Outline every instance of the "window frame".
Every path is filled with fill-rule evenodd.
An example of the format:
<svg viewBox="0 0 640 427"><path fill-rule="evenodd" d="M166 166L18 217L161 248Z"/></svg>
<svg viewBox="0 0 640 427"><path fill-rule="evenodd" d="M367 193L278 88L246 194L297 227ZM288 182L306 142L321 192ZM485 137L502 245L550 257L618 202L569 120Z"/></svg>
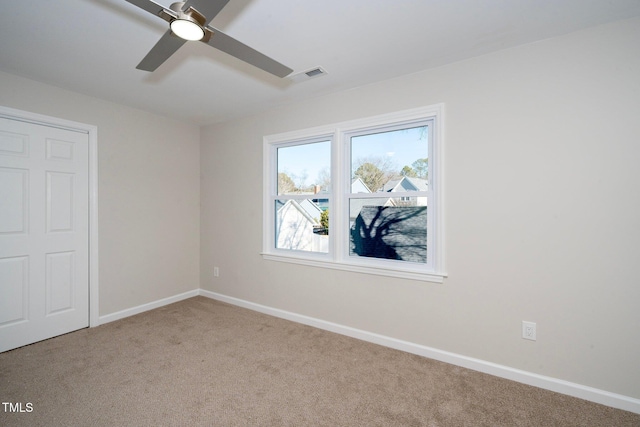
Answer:
<svg viewBox="0 0 640 427"><path fill-rule="evenodd" d="M269 224L273 225L270 231L269 240L273 245L272 249L274 253L280 253L283 255L294 254L301 257L309 257L312 259L321 259L326 258L329 253L331 253L332 241L331 235L329 235L329 250L327 253L276 248L276 216L274 211L274 207L276 200L292 200L301 201L312 198L312 195L306 194L278 194L278 168L277 153L279 148L283 148L317 143L321 142L330 141L331 151L333 153L334 135L322 133L318 135L309 135L302 138L295 138L292 140L287 140L274 144L269 152L270 160L273 169L271 173L275 175L275 179L266 179L266 173L263 180L270 188L263 194L269 194L268 200L263 208L263 217L267 217L267 210L271 216ZM333 197L333 183L327 194L323 194L329 201L330 208ZM267 242L264 236L263 239L263 247L266 249ZM331 158L331 163L330 167L333 171L333 158ZM268 224L263 225L263 232L265 232L265 228ZM265 157L267 153L265 149ZM333 174L331 178L333 182Z"/></svg>
<svg viewBox="0 0 640 427"><path fill-rule="evenodd" d="M312 128L266 136L263 139L263 249L261 254L263 259L372 274L441 283L446 276L444 260L444 200L443 196L444 180L443 124L444 118L444 104L428 106ZM379 132L383 129L394 129L418 126L428 122L429 187L427 192L415 192L410 195L426 195L428 199L427 222L427 263L349 256L349 201L352 195L350 186L351 182L350 136ZM329 202L329 222L331 226L329 236L329 249L327 253L300 251L275 248L275 215L274 208L276 199L306 199L310 195L277 195L277 148L324 141L331 139L331 187L327 195ZM381 197L381 194L372 193L357 198Z"/></svg>

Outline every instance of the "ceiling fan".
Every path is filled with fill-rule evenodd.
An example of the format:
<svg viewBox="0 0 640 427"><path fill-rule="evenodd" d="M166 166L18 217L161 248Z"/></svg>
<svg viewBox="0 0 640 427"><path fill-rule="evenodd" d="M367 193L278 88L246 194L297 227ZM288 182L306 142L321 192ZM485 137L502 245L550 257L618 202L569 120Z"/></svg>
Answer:
<svg viewBox="0 0 640 427"><path fill-rule="evenodd" d="M293 70L233 38L208 24L223 8L231 0L190 0L173 3L168 9L152 0L125 0L169 22L170 28L135 68L146 71L153 71L188 41L200 41L265 71L281 78L290 74Z"/></svg>

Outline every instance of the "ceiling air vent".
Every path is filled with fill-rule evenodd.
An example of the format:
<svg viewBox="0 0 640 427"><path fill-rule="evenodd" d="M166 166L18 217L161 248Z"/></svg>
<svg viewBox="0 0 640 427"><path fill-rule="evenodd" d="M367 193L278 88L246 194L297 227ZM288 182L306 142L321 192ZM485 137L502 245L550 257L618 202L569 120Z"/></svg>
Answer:
<svg viewBox="0 0 640 427"><path fill-rule="evenodd" d="M300 82L308 80L326 75L328 73L321 67L314 67L312 69L297 73L288 77L295 82Z"/></svg>
<svg viewBox="0 0 640 427"><path fill-rule="evenodd" d="M314 69L306 72L303 74L306 74L309 78L317 76L326 73L320 68L316 68Z"/></svg>

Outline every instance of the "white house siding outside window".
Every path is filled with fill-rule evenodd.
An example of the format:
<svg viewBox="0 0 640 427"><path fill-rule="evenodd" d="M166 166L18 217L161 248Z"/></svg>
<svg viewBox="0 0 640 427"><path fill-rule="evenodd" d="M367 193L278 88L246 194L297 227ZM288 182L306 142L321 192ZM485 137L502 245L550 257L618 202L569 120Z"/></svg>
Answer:
<svg viewBox="0 0 640 427"><path fill-rule="evenodd" d="M263 255L266 259L437 282L441 282L444 276L444 234L442 193L443 186L443 104L431 106L315 128L264 137L264 192Z"/></svg>

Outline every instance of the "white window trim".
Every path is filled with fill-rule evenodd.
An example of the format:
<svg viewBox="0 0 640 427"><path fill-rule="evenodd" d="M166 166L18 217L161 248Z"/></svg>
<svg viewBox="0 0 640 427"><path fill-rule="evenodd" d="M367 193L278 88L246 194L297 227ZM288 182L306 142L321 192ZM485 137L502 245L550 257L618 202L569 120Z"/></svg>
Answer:
<svg viewBox="0 0 640 427"><path fill-rule="evenodd" d="M444 148L444 104L438 104L424 107L307 129L266 136L263 139L263 248L262 255L264 259L340 270L441 283L446 275L444 257L445 248L444 239ZM434 124L432 131L432 141L429 145L430 173L430 187L438 191L429 190L428 239L428 247L433 254L430 267L423 264L380 259L354 259L349 256L345 240L344 219L340 225L336 219L336 212L346 211L345 205L349 195L344 188L338 188L338 176L345 173L339 166L347 168L345 160L349 158L344 138L349 134L372 128L431 119ZM321 253L276 249L273 244L275 237L275 221L272 203L277 184L273 177L277 176L276 151L272 147L286 144L297 145L306 141L317 141L321 138L332 140L332 189L330 193L330 223L334 224L329 235L329 253Z"/></svg>

